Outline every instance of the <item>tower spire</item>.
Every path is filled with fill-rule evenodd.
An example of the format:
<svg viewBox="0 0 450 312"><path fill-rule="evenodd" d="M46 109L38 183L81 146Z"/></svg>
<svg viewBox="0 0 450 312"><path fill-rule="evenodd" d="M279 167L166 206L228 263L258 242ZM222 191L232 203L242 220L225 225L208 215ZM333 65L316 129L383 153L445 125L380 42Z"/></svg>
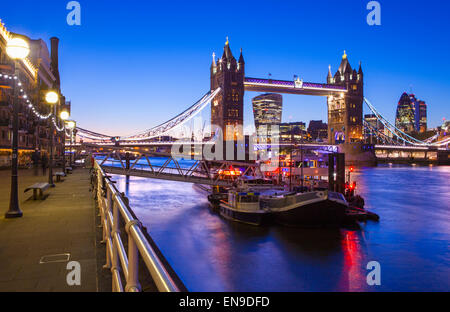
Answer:
<svg viewBox="0 0 450 312"><path fill-rule="evenodd" d="M216 65L216 56L215 52L213 52L212 57L213 58L212 65L214 68Z"/></svg>
<svg viewBox="0 0 450 312"><path fill-rule="evenodd" d="M239 63L241 64L245 64L244 58L243 55L243 50L241 47L240 52Z"/></svg>
<svg viewBox="0 0 450 312"><path fill-rule="evenodd" d="M226 59L226 60L230 61L234 58L230 48L229 42L229 38L227 36L227 40L224 47L224 53L222 57L222 59Z"/></svg>
<svg viewBox="0 0 450 312"><path fill-rule="evenodd" d="M339 69L339 71L341 75L346 74L350 74L352 73L352 69L348 60L348 57L346 52L344 49L344 52L341 63Z"/></svg>
<svg viewBox="0 0 450 312"><path fill-rule="evenodd" d="M332 78L331 67L331 65L329 65L328 69L329 67L328 78Z"/></svg>

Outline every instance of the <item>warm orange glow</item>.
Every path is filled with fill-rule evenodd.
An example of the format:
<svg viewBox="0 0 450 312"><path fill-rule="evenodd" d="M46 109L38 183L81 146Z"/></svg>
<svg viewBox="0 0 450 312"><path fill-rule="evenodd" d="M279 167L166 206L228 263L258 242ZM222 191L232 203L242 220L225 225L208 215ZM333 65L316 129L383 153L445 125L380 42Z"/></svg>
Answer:
<svg viewBox="0 0 450 312"><path fill-rule="evenodd" d="M238 170L235 170L232 169L228 170L219 170L218 173L219 175L226 176L238 176L242 175L242 171Z"/></svg>

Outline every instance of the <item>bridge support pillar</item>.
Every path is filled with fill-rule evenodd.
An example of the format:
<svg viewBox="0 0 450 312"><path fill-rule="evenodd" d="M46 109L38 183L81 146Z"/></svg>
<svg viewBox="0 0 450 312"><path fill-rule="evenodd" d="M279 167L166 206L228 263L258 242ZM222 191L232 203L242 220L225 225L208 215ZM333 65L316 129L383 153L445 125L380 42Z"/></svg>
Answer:
<svg viewBox="0 0 450 312"><path fill-rule="evenodd" d="M339 145L339 152L345 154L345 160L347 166L377 166L377 161L375 153L375 149L373 145L369 145L361 143L350 143L346 144Z"/></svg>
<svg viewBox="0 0 450 312"><path fill-rule="evenodd" d="M438 151L437 155L438 161L438 166L450 166L450 151L448 150L444 151Z"/></svg>

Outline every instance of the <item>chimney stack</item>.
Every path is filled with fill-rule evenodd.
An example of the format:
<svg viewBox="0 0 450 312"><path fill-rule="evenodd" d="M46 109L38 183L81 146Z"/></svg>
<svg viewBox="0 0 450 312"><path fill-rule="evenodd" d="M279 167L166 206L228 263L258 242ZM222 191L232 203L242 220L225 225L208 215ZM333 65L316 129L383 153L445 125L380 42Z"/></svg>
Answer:
<svg viewBox="0 0 450 312"><path fill-rule="evenodd" d="M55 84L59 91L60 88L60 81L59 68L58 53L59 39L55 37L50 38L51 44L51 68L52 72L56 79L56 80Z"/></svg>

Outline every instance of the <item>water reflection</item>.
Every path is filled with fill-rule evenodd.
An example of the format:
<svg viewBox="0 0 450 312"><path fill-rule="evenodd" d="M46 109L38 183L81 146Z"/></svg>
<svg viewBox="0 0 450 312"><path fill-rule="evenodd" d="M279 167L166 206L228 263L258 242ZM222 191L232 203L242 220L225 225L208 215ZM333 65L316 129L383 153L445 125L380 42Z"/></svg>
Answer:
<svg viewBox="0 0 450 312"><path fill-rule="evenodd" d="M362 241L363 235L353 231L343 231L342 240L342 250L344 257L344 262L342 267L341 278L339 285L338 290L343 291L363 291L367 290L366 277L367 272L364 272L363 269L366 264L364 260L364 255L362 251Z"/></svg>
<svg viewBox="0 0 450 312"><path fill-rule="evenodd" d="M450 199L448 184L450 180L450 168L407 168L393 167L365 169L354 174L360 191L366 199L367 206L382 216L381 224L367 223L361 231L299 229L276 227L254 227L226 221L210 211L204 194L189 184L130 177L128 195L132 206L176 271L191 291L299 291L444 290L449 290L449 239L450 235L448 203ZM373 288L366 285L366 264L371 261L379 261L382 266L382 287ZM125 192L127 185L124 177L116 177L119 189Z"/></svg>

